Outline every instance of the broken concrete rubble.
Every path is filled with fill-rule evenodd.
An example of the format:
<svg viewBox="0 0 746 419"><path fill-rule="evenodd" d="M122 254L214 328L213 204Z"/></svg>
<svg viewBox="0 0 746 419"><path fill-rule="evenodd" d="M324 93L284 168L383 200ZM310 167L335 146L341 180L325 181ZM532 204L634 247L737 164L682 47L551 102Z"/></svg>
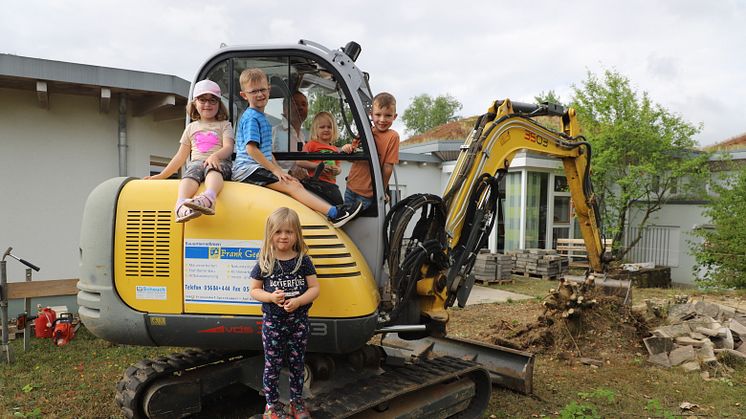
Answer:
<svg viewBox="0 0 746 419"><path fill-rule="evenodd" d="M741 338L741 340L746 340L746 326L743 325L735 319L731 319L729 326L730 330Z"/></svg>
<svg viewBox="0 0 746 419"><path fill-rule="evenodd" d="M729 328L723 328L718 329L718 336L710 338L714 344L716 348L721 349L726 349L733 350L735 347L734 339L732 334Z"/></svg>
<svg viewBox="0 0 746 419"><path fill-rule="evenodd" d="M651 354L648 359L649 362L658 365L669 368L671 367L671 364L667 352L662 352L658 354Z"/></svg>
<svg viewBox="0 0 746 419"><path fill-rule="evenodd" d="M651 336L643 339L649 354L648 362L665 367L679 366L687 372L704 370L709 371L708 376L730 370L725 362L734 362L746 361L746 312L746 308L735 308L701 300L696 302L682 301L678 304L668 304L668 323L651 331ZM649 310L652 304L648 304Z"/></svg>
<svg viewBox="0 0 746 419"><path fill-rule="evenodd" d="M644 343L648 351L651 355L655 355L661 353L667 353L674 349L673 340L669 337L652 336L647 338L643 339L643 343Z"/></svg>
<svg viewBox="0 0 746 419"><path fill-rule="evenodd" d="M668 316L669 319L683 320L687 320L696 316L697 314L693 304L687 303L682 304L678 304L670 308Z"/></svg>
<svg viewBox="0 0 746 419"><path fill-rule="evenodd" d="M674 349L669 353L669 359L672 366L676 366L690 361L697 361L697 355L693 346L681 346Z"/></svg>
<svg viewBox="0 0 746 419"><path fill-rule="evenodd" d="M675 339L675 344L681 346L693 346L698 348L703 346L705 343L705 339L702 340L694 339L690 337L686 336L680 336Z"/></svg>
<svg viewBox="0 0 746 419"><path fill-rule="evenodd" d="M713 368L717 366L717 359L714 352L714 344L708 343L702 346L698 351L698 354L701 364Z"/></svg>
<svg viewBox="0 0 746 419"><path fill-rule="evenodd" d="M746 342L742 342L742 343L736 350L741 353L746 354Z"/></svg>
<svg viewBox="0 0 746 419"><path fill-rule="evenodd" d="M720 314L720 305L703 301L697 301L694 306L695 310L698 314L715 318Z"/></svg>
<svg viewBox="0 0 746 419"><path fill-rule="evenodd" d="M692 330L687 323L683 323L679 324L675 324L666 326L662 326L658 328L653 331L654 335L661 336L659 337L675 338L683 336L688 336Z"/></svg>
<svg viewBox="0 0 746 419"><path fill-rule="evenodd" d="M700 371L701 369L700 365L698 362L694 361L690 361L681 365L682 368L687 372L693 372Z"/></svg>
<svg viewBox="0 0 746 419"><path fill-rule="evenodd" d="M718 331L713 329L705 328L706 327L696 326L694 330L698 333L711 337L715 337L718 336Z"/></svg>

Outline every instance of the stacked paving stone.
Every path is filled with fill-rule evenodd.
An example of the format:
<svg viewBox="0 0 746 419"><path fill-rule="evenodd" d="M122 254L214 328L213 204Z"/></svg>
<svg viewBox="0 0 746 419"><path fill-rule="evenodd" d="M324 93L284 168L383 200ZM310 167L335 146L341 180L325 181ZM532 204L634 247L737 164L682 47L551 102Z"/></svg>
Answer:
<svg viewBox="0 0 746 419"><path fill-rule="evenodd" d="M649 362L666 367L679 366L689 372L705 370L702 374L705 379L709 377L709 370L716 370L721 366L720 362L725 358L741 359L746 362L746 310L703 301L687 302L673 305L668 310L668 324L652 331L653 336L643 339L649 354Z"/></svg>
<svg viewBox="0 0 746 419"><path fill-rule="evenodd" d="M519 274L526 276L539 276L546 279L553 279L561 277L568 272L569 266L569 261L567 257L558 254L556 250L552 249L521 249L508 252L513 258L514 262L513 272Z"/></svg>
<svg viewBox="0 0 746 419"><path fill-rule="evenodd" d="M513 259L510 255L506 255L497 253L492 253L487 249L483 249L477 256L475 263L472 269L476 280L485 283L499 283L512 282L512 277L511 273L513 266Z"/></svg>

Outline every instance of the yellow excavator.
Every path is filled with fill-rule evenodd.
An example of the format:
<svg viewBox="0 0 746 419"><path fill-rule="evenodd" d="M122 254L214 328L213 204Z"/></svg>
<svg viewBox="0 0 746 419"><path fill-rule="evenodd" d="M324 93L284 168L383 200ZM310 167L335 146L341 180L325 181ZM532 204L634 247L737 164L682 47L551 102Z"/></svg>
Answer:
<svg viewBox="0 0 746 419"><path fill-rule="evenodd" d="M367 75L355 65L361 47L353 41L335 51L303 39L297 44L276 46L224 47L206 60L194 80L211 79L220 85L233 125L247 105L239 96L238 75L246 68L263 68L271 84L270 102L265 110L269 119L282 125L288 97L297 91L328 105L341 122L345 140L360 138L363 150L352 154L303 153L293 149L291 138L276 138L274 157L279 161L318 160L366 161L371 168L375 204L341 229L334 228L323 215L276 191L248 184L227 182L217 201L217 215L175 224L173 213L178 181L113 178L94 188L86 203L81 234L81 267L78 298L80 319L93 334L115 343L189 348L179 353L139 362L128 368L117 386L116 400L126 418L180 417L205 411L205 401L231 386L242 385L255 396L260 391L262 371L261 306L248 295L249 275L263 241L266 216L282 205L298 211L322 292L310 311L311 335L308 348L306 376L308 403L313 417L480 417L487 407L493 383L527 394L532 391L533 354L447 336L448 308L457 303L463 307L475 282L471 269L481 248L485 247L499 213L499 184L516 152L525 150L562 159L592 269L602 273L605 261L597 210L589 175L591 148L580 136L574 111L550 104L537 105L498 100L479 119L462 148L444 195L418 194L407 197L386 212L385 190L368 117L372 98ZM562 128L555 132L536 122L535 116L555 116Z"/></svg>

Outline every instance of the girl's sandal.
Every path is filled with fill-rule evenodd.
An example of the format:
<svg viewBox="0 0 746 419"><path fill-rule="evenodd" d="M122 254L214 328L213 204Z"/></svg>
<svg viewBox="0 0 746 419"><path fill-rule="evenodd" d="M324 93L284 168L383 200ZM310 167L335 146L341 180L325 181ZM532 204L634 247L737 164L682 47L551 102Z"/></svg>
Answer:
<svg viewBox="0 0 746 419"><path fill-rule="evenodd" d="M177 206L175 210L175 222L179 223L183 223L190 220L198 217L202 215L202 213L193 210L186 205L185 204L189 201L185 201Z"/></svg>
<svg viewBox="0 0 746 419"><path fill-rule="evenodd" d="M205 215L215 215L214 202L209 197L204 194L200 194L195 197L191 200L185 201L183 205L193 210Z"/></svg>

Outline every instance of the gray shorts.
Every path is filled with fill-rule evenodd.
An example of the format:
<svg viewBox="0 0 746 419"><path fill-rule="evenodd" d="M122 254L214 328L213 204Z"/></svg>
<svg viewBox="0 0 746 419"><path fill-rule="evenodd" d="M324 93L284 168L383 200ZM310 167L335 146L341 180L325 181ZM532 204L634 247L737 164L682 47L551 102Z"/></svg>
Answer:
<svg viewBox="0 0 746 419"><path fill-rule="evenodd" d="M199 183L203 183L206 176L209 171L216 171L220 172L224 180L231 180L232 170L232 161L220 160L219 170L211 167L206 167L203 160L196 160L188 163L182 178L191 178Z"/></svg>

